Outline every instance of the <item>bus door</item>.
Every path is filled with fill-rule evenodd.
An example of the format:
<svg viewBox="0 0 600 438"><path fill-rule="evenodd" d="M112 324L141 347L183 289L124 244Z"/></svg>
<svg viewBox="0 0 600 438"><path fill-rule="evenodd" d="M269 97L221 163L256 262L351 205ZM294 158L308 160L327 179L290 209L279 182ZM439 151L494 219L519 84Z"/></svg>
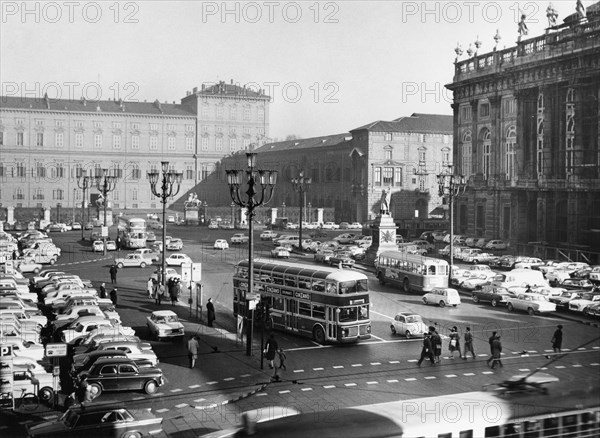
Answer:
<svg viewBox="0 0 600 438"><path fill-rule="evenodd" d="M296 330L297 328L297 320L298 304L295 299L286 298L285 325L287 329Z"/></svg>
<svg viewBox="0 0 600 438"><path fill-rule="evenodd" d="M327 306L326 317L327 323L327 337L330 339L337 339L337 333L336 308Z"/></svg>

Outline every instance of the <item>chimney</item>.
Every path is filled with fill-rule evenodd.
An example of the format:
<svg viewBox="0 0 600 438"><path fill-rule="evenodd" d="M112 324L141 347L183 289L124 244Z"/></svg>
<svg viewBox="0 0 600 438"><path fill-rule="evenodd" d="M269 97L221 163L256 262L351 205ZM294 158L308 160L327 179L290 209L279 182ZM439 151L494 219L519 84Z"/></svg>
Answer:
<svg viewBox="0 0 600 438"><path fill-rule="evenodd" d="M205 84L202 84L201 88L203 92L205 89Z"/></svg>
<svg viewBox="0 0 600 438"><path fill-rule="evenodd" d="M231 79L230 82L231 85L235 84L234 83L233 79Z"/></svg>
<svg viewBox="0 0 600 438"><path fill-rule="evenodd" d="M198 87L194 87L193 90L194 95L196 92L197 94L198 88ZM202 90L204 90L204 84L202 87Z"/></svg>

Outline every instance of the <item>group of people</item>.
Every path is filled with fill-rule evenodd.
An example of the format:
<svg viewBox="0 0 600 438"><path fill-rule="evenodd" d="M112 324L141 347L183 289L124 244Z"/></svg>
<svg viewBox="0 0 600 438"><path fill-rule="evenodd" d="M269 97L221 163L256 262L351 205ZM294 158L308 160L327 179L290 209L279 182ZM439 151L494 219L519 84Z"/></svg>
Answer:
<svg viewBox="0 0 600 438"><path fill-rule="evenodd" d="M101 299L110 297L111 300L114 306L117 307L117 292L118 292L117 288L113 288L107 296L106 285L107 284L103 283L102 283L99 289L99 296Z"/></svg>
<svg viewBox="0 0 600 438"><path fill-rule="evenodd" d="M428 332L424 336L420 358L417 363L420 367L423 360L428 359L432 365L441 362L442 346L442 341L440 336L434 326L430 326ZM474 339L470 327L465 327L464 340L464 354L461 350L460 336L457 326L453 326L449 335L448 350L450 354L450 359L454 359L454 352L458 352L458 357L467 360L467 354L471 353L472 358L476 359L473 343ZM485 361L493 370L496 366L503 367L501 359L502 349L501 337L495 330L488 340L490 348L490 357ZM555 353L559 353L562 351L563 329L563 325L558 325L556 330L552 336L551 343Z"/></svg>

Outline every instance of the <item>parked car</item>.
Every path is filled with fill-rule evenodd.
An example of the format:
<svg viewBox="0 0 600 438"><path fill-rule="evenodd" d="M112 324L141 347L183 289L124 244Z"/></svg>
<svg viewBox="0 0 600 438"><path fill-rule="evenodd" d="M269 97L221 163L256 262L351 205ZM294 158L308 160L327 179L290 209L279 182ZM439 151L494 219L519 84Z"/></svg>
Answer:
<svg viewBox="0 0 600 438"><path fill-rule="evenodd" d="M217 222L213 222L211 221L208 226L209 229L219 229L219 224Z"/></svg>
<svg viewBox="0 0 600 438"><path fill-rule="evenodd" d="M229 245L227 241L224 239L217 239L214 243L213 248L216 249L220 249L222 250L229 249Z"/></svg>
<svg viewBox="0 0 600 438"><path fill-rule="evenodd" d="M422 298L423 304L437 304L441 307L446 307L444 306L450 305L454 307L458 306L461 302L460 296L456 289L450 288L433 288L432 291L426 294Z"/></svg>
<svg viewBox="0 0 600 438"><path fill-rule="evenodd" d="M490 249L503 250L508 248L508 247L507 243L503 241L498 239L493 239L495 240L490 240L485 246L486 249Z"/></svg>
<svg viewBox="0 0 600 438"><path fill-rule="evenodd" d="M569 278L564 280L560 283L560 287L567 289L586 290L590 290L594 288L594 284L590 280L586 279Z"/></svg>
<svg viewBox="0 0 600 438"><path fill-rule="evenodd" d="M64 223L55 223L48 225L45 229L46 232L64 232L68 231L68 226Z"/></svg>
<svg viewBox="0 0 600 438"><path fill-rule="evenodd" d="M429 243L427 240L417 239L412 241L411 240L410 244L419 246L420 248L424 249L428 252L432 251L435 248L433 244Z"/></svg>
<svg viewBox="0 0 600 438"><path fill-rule="evenodd" d="M271 257L278 258L289 258L290 256L290 252L288 248L283 246L279 246L271 250Z"/></svg>
<svg viewBox="0 0 600 438"><path fill-rule="evenodd" d="M329 221L330 222L324 222L322 226L322 228L328 230L332 230L339 229L339 225Z"/></svg>
<svg viewBox="0 0 600 438"><path fill-rule="evenodd" d="M13 261L15 267L19 272L24 273L32 273L36 274L40 272L43 268L42 264L36 262L30 258L20 257Z"/></svg>
<svg viewBox="0 0 600 438"><path fill-rule="evenodd" d="M340 263L342 267L354 267L355 261L352 256L352 254L348 251L338 251L329 257L328 262L331 265L340 265Z"/></svg>
<svg viewBox="0 0 600 438"><path fill-rule="evenodd" d="M108 437L113 436L126 437L151 436L162 431L162 418L156 416L152 413L150 408L126 408L108 405L86 405L85 407L77 406L72 407L57 419L34 423L27 425L27 436L32 438L51 437L69 437L78 438L84 436L97 436Z"/></svg>
<svg viewBox="0 0 600 438"><path fill-rule="evenodd" d="M328 263L330 257L335 255L334 251L330 250L319 250L315 253L314 258L315 262Z"/></svg>
<svg viewBox="0 0 600 438"><path fill-rule="evenodd" d="M115 251L117 250L117 246L115 241L113 240L107 240L106 243L106 247L107 251Z"/></svg>
<svg viewBox="0 0 600 438"><path fill-rule="evenodd" d="M600 283L600 266L593 266L592 269L589 274L589 280L597 284L598 283Z"/></svg>
<svg viewBox="0 0 600 438"><path fill-rule="evenodd" d="M336 236L333 240L338 242L341 244L346 244L353 243L355 240L357 236L355 234L351 233L346 233Z"/></svg>
<svg viewBox="0 0 600 438"><path fill-rule="evenodd" d="M147 231L146 234L146 241L149 243L155 242L156 240L156 234L152 231Z"/></svg>
<svg viewBox="0 0 600 438"><path fill-rule="evenodd" d="M248 243L250 237L242 233L235 233L230 239L231 244L239 244Z"/></svg>
<svg viewBox="0 0 600 438"><path fill-rule="evenodd" d="M500 304L506 304L506 299L512 295L506 288L487 285L480 289L472 291L472 298L473 302L477 303L482 302L490 302L494 308Z"/></svg>
<svg viewBox="0 0 600 438"><path fill-rule="evenodd" d="M79 374L79 378L85 375L90 386L92 395L95 399L104 391L142 390L149 394L153 394L157 392L159 387L163 385L164 381L161 369L152 367L139 367L134 360L127 358L105 358L97 361L90 369Z"/></svg>
<svg viewBox="0 0 600 438"><path fill-rule="evenodd" d="M118 351L125 352L128 358L136 360L145 360L149 362L151 366L158 366L159 361L149 342L138 342L127 340L114 340L112 341L106 342L99 345L96 351Z"/></svg>
<svg viewBox="0 0 600 438"><path fill-rule="evenodd" d="M556 304L557 308L568 309L570 301L572 300L581 298L582 293L580 292L567 290L558 295L548 297L550 301Z"/></svg>
<svg viewBox="0 0 600 438"><path fill-rule="evenodd" d="M263 240L272 240L277 237L278 234L273 231L269 230L264 230L260 235L260 239Z"/></svg>
<svg viewBox="0 0 600 438"><path fill-rule="evenodd" d="M358 222L353 222L348 225L348 229L357 230L362 230L362 225Z"/></svg>
<svg viewBox="0 0 600 438"><path fill-rule="evenodd" d="M428 327L422 320L422 316L412 313L404 312L396 315L390 327L392 334L401 334L409 338L415 336L421 336L428 332Z"/></svg>
<svg viewBox="0 0 600 438"><path fill-rule="evenodd" d="M512 268L515 269L523 268L528 269L536 269L545 264L541 259L533 257L517 257L514 262Z"/></svg>
<svg viewBox="0 0 600 438"><path fill-rule="evenodd" d="M526 293L513 296L507 298L507 307L510 312L517 310L525 311L532 315L542 313L554 312L556 309L556 304L549 301L548 297L541 294L533 293Z"/></svg>
<svg viewBox="0 0 600 438"><path fill-rule="evenodd" d="M129 267L136 267L145 268L149 264L147 259L143 257L139 254L134 253L130 253L124 258L116 258L114 261L118 268Z"/></svg>
<svg viewBox="0 0 600 438"><path fill-rule="evenodd" d="M183 324L178 319L177 314L170 310L159 310L154 312L149 316L147 318L147 325L150 332L156 340L160 341L161 339L170 338L179 338L183 340L185 333Z"/></svg>
<svg viewBox="0 0 600 438"><path fill-rule="evenodd" d="M181 266L184 264L192 264L193 262L191 258L185 254L181 253L174 253L170 255L165 259L165 263L169 266Z"/></svg>
<svg viewBox="0 0 600 438"><path fill-rule="evenodd" d="M566 269L556 269L547 273L546 276L547 281L552 285L557 285L562 284L565 280L570 279L570 271Z"/></svg>
<svg viewBox="0 0 600 438"><path fill-rule="evenodd" d="M95 252L103 252L104 250L104 242L100 240L94 240L92 244L92 251Z"/></svg>
<svg viewBox="0 0 600 438"><path fill-rule="evenodd" d="M600 303L594 303L596 304L591 304L584 307L583 312L585 315L593 317L598 318L600 317Z"/></svg>
<svg viewBox="0 0 600 438"><path fill-rule="evenodd" d="M596 293L589 292L585 293L582 293L580 297L569 301L569 310L577 312L583 312L586 306L598 303L600 302L600 294Z"/></svg>

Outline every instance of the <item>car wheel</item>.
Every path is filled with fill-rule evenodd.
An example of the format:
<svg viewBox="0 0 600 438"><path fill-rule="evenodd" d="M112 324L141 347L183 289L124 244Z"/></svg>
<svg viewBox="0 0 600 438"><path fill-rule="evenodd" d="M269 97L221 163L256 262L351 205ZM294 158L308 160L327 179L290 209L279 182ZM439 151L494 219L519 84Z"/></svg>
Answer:
<svg viewBox="0 0 600 438"><path fill-rule="evenodd" d="M316 326L313 330L313 338L316 342L320 344L324 344L325 340L325 333L322 327L320 326Z"/></svg>
<svg viewBox="0 0 600 438"><path fill-rule="evenodd" d="M52 388L48 387L44 387L39 390L38 395L39 398L42 402L47 403L53 400L54 396L54 392Z"/></svg>
<svg viewBox="0 0 600 438"><path fill-rule="evenodd" d="M117 267L120 269L122 269L124 267L123 263L118 263Z"/></svg>
<svg viewBox="0 0 600 438"><path fill-rule="evenodd" d="M496 299L492 299L491 302L492 307L497 307L498 303L498 300Z"/></svg>
<svg viewBox="0 0 600 438"><path fill-rule="evenodd" d="M394 335L398 334L397 333L396 329L394 325L392 325L390 326L392 334Z"/></svg>
<svg viewBox="0 0 600 438"><path fill-rule="evenodd" d="M479 301L479 299L477 295L473 294L472 297L472 299L474 303L478 303Z"/></svg>
<svg viewBox="0 0 600 438"><path fill-rule="evenodd" d="M408 330L406 330L405 333L406 338L411 338L411 332Z"/></svg>
<svg viewBox="0 0 600 438"><path fill-rule="evenodd" d="M40 269L36 267L33 271L34 274L39 274L40 270Z"/></svg>
<svg viewBox="0 0 600 438"><path fill-rule="evenodd" d="M513 312L514 311L514 307L512 303L508 303L507 307L509 312Z"/></svg>
<svg viewBox="0 0 600 438"><path fill-rule="evenodd" d="M99 384L95 383L91 383L93 384L90 384L90 392L92 396L94 399L100 396L102 392L102 388Z"/></svg>
<svg viewBox="0 0 600 438"><path fill-rule="evenodd" d="M529 315L532 316L536 313L535 312L533 308L529 307L527 310Z"/></svg>
<svg viewBox="0 0 600 438"><path fill-rule="evenodd" d="M408 279L409 278L405 278L403 282L403 288L404 292L409 292L410 290L410 283Z"/></svg>
<svg viewBox="0 0 600 438"><path fill-rule="evenodd" d="M144 262L143 261L140 265L141 268L145 268L146 267L146 263Z"/></svg>
<svg viewBox="0 0 600 438"><path fill-rule="evenodd" d="M439 303L439 307L442 308L444 308L446 304L445 303L442 299Z"/></svg>
<svg viewBox="0 0 600 438"><path fill-rule="evenodd" d="M428 303L427 298L423 297L422 300L425 305L429 304Z"/></svg>
<svg viewBox="0 0 600 438"><path fill-rule="evenodd" d="M144 386L144 391L148 394L153 394L157 392L158 391L158 387L157 383L153 380L149 380L151 381L146 382Z"/></svg>
<svg viewBox="0 0 600 438"><path fill-rule="evenodd" d="M56 259L55 258L51 258L53 259L50 259L49 263L50 265L54 265L56 263Z"/></svg>

